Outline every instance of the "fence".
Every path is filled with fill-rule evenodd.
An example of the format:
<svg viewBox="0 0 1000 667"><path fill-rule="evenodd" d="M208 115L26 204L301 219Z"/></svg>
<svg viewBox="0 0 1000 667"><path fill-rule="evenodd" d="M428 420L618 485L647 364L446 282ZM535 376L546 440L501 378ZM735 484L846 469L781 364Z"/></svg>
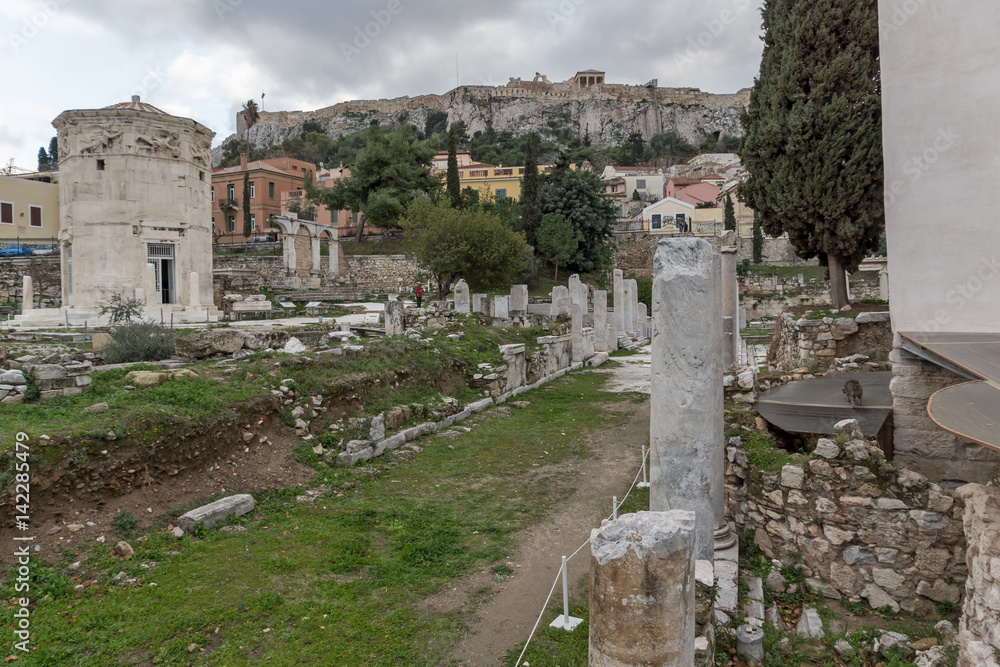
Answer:
<svg viewBox="0 0 1000 667"><path fill-rule="evenodd" d="M35 237L0 237L0 249L10 244L22 244L27 246L32 250L32 254L45 255L59 255L60 251L59 240L54 237L41 238Z"/></svg>
<svg viewBox="0 0 1000 667"><path fill-rule="evenodd" d="M229 234L217 236L213 244L213 254L235 254L261 256L280 256L283 252L282 245L276 232L261 232L252 235L248 238L242 234Z"/></svg>

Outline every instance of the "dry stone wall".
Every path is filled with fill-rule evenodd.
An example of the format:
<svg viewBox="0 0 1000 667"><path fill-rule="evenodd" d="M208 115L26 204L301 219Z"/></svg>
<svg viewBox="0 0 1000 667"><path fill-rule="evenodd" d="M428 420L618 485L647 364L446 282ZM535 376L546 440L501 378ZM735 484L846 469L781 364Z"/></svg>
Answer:
<svg viewBox="0 0 1000 667"><path fill-rule="evenodd" d="M647 232L614 234L615 251L613 262L613 268L622 270L625 275L632 274L652 277L653 265L653 254L659 241L671 236L660 234L651 234ZM817 260L806 261L797 258L791 245L787 238L767 238L764 243L763 260L766 265L785 265L795 263L804 266L816 266ZM737 237L735 244L737 248L737 262L752 258L752 239L748 237ZM717 235L697 236L712 244L713 252L718 253L722 246L722 237Z"/></svg>
<svg viewBox="0 0 1000 667"><path fill-rule="evenodd" d="M969 574L965 588L966 596L959 628L959 640L960 644L959 667L998 667L1000 651L1000 488L971 484L958 488L957 495L965 501L964 523L967 540L967 563Z"/></svg>
<svg viewBox="0 0 1000 667"><path fill-rule="evenodd" d="M856 318L847 317L814 319L797 318L790 313L783 313L776 323L775 335L768 352L767 363L774 368L820 367L824 369L832 366L835 359L863 353L871 361L887 361L891 349L892 335L887 312L877 313L862 313Z"/></svg>
<svg viewBox="0 0 1000 667"><path fill-rule="evenodd" d="M959 604L968 571L962 522L965 505L961 496L945 490L916 473L886 463L878 447L857 439L842 446L821 438L812 457L796 457L777 472L763 472L752 467L748 452L733 439L727 449L727 514L734 519L740 532L755 530L755 542L769 556L791 565L790 553L801 555L801 566L809 584L828 598L866 599L873 608L885 606L917 614L933 613L935 602Z"/></svg>
<svg viewBox="0 0 1000 667"><path fill-rule="evenodd" d="M262 256L216 255L214 259L217 304L222 294L232 292L258 292L267 287L274 289L321 289L329 284L328 273L329 257L322 256L321 276L308 278L287 277L282 256ZM417 284L419 271L415 258L409 255L342 255L341 260L346 266L346 276L342 283L364 290L376 292L390 292L407 291ZM297 261L306 261L310 257L308 246L304 252L297 249Z"/></svg>

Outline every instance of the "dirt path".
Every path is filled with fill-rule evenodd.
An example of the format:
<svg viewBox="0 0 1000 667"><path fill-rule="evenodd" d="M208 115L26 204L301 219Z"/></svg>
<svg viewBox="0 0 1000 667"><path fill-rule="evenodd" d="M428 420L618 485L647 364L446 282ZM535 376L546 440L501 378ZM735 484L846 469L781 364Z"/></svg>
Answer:
<svg viewBox="0 0 1000 667"><path fill-rule="evenodd" d="M487 571L457 581L452 589L426 601L425 608L437 611L454 610L470 607L474 592L490 585L495 594L475 611L477 620L448 657L454 664L474 666L503 665L505 653L527 639L560 567L562 555L568 556L589 539L591 530L610 514L613 495L622 498L631 485L639 466L641 445L648 445L650 403L616 403L608 408L629 412L628 421L615 429L591 434L588 441L593 457L562 466L564 474L573 476L576 488L571 497L554 509L546 521L522 532L514 539L521 545L510 560L515 573L509 581L498 585ZM619 359L621 365L607 371L611 376L608 387L615 391L649 391L648 348L647 354ZM585 589L589 568L590 550L585 546L569 563L570 595ZM561 600L561 586L557 584L554 599Z"/></svg>

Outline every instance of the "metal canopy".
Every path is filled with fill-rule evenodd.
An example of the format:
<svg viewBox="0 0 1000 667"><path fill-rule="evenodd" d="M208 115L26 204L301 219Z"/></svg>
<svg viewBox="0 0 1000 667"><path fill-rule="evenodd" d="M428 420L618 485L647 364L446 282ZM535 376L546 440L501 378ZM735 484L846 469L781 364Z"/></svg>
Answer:
<svg viewBox="0 0 1000 667"><path fill-rule="evenodd" d="M834 432L834 425L844 419L856 419L863 433L874 438L881 430L892 409L892 399L889 389L892 372L875 372L834 374L790 383L762 393L755 404L755 408L768 422L788 432L821 434L830 434ZM863 400L860 406L852 408L843 392L844 383L849 380L857 380L863 386Z"/></svg>
<svg viewBox="0 0 1000 667"><path fill-rule="evenodd" d="M1000 333L948 333L900 332L904 348L920 357L975 381L948 387L934 394L928 404L928 414L941 428L960 437L987 447L1000 450Z"/></svg>

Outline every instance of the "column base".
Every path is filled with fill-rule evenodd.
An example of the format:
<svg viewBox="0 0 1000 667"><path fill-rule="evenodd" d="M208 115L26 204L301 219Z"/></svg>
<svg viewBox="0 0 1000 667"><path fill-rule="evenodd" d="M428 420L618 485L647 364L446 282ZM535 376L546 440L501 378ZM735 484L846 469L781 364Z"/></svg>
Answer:
<svg viewBox="0 0 1000 667"><path fill-rule="evenodd" d="M737 544L737 538L736 534L732 532L727 522L713 532L714 548L717 551L728 549Z"/></svg>

